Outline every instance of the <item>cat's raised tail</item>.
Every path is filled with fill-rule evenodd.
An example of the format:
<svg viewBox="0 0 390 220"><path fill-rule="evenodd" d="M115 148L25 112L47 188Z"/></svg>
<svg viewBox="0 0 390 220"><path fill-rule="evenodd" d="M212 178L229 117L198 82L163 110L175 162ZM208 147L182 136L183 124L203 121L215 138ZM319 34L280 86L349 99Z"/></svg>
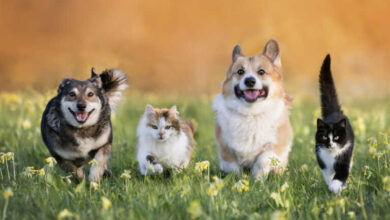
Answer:
<svg viewBox="0 0 390 220"><path fill-rule="evenodd" d="M341 112L341 108L338 102L338 100L336 90L332 76L331 70L330 65L331 67L331 59L329 53L325 58L324 60L321 68L319 80L321 97L321 102L322 114L323 118L325 118L331 114L337 112Z"/></svg>

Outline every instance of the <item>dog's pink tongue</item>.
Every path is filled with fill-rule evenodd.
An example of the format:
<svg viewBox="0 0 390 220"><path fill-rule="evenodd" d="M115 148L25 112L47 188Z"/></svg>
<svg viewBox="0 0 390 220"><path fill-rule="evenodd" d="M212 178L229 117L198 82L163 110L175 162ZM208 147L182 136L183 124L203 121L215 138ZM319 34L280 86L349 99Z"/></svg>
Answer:
<svg viewBox="0 0 390 220"><path fill-rule="evenodd" d="M247 90L245 91L244 92L245 98L248 100L255 100L259 95L259 90Z"/></svg>
<svg viewBox="0 0 390 220"><path fill-rule="evenodd" d="M88 112L84 112L86 113L77 113L76 116L78 121L85 121L88 117Z"/></svg>

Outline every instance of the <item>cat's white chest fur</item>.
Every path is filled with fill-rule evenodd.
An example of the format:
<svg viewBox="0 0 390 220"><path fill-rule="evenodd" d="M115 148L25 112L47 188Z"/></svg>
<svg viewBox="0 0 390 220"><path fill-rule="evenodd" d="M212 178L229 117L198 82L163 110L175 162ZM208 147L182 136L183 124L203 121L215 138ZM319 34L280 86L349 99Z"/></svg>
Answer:
<svg viewBox="0 0 390 220"><path fill-rule="evenodd" d="M335 162L335 159L334 152L326 148L320 148L318 154L318 155L325 165L325 169L321 169L322 173L327 184L328 185L333 178L335 174L334 166Z"/></svg>
<svg viewBox="0 0 390 220"><path fill-rule="evenodd" d="M221 94L216 96L212 107L216 114L216 120L222 131L222 136L226 143L228 143L228 148L235 153L240 164L250 166L254 161L258 154L266 150L269 145L277 143L277 129L279 125L279 120L283 113L285 106L283 101L272 102L256 107L262 109L261 113L244 115L233 111L228 108L222 95Z"/></svg>

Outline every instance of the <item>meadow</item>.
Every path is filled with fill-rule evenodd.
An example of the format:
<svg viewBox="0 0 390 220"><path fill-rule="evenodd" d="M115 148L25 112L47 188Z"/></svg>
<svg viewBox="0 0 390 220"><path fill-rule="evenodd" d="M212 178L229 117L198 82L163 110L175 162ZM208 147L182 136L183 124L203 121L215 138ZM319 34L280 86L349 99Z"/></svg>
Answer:
<svg viewBox="0 0 390 220"><path fill-rule="evenodd" d="M372 100L354 99L343 101L343 109L350 118L354 127L356 137L355 141L354 164L347 189L339 196L331 194L328 190L315 158L314 147L315 120L320 115L318 97L295 97L294 103L291 113L291 120L294 130L294 142L287 169L282 176L271 175L263 181L255 181L248 172L236 176L223 174L218 168L218 154L214 139L214 120L211 108L212 97L207 96L185 97L165 97L151 94L145 95L134 93L128 95L116 115L112 117L114 130L114 139L112 155L109 166L114 174L97 184L90 184L87 180L77 185L73 178L64 172L48 158L50 154L42 142L40 132L40 118L47 101L56 93L21 92L23 93L0 93L0 183L0 219L187 219L374 219L390 219L390 149L388 133L390 135L390 105L387 98ZM135 158L136 144L135 130L146 103L150 103L157 107L177 105L182 117L195 120L197 125L195 153L188 168L181 173L162 176L153 176L143 177L138 172L138 165Z"/></svg>

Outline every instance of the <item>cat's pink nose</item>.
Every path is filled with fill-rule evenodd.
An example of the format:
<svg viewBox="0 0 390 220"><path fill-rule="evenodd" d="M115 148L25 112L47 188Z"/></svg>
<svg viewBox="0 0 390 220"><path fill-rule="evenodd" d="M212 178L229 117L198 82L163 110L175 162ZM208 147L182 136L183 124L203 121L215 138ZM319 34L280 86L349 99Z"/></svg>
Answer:
<svg viewBox="0 0 390 220"><path fill-rule="evenodd" d="M164 132L160 132L159 135L161 137L166 133Z"/></svg>

